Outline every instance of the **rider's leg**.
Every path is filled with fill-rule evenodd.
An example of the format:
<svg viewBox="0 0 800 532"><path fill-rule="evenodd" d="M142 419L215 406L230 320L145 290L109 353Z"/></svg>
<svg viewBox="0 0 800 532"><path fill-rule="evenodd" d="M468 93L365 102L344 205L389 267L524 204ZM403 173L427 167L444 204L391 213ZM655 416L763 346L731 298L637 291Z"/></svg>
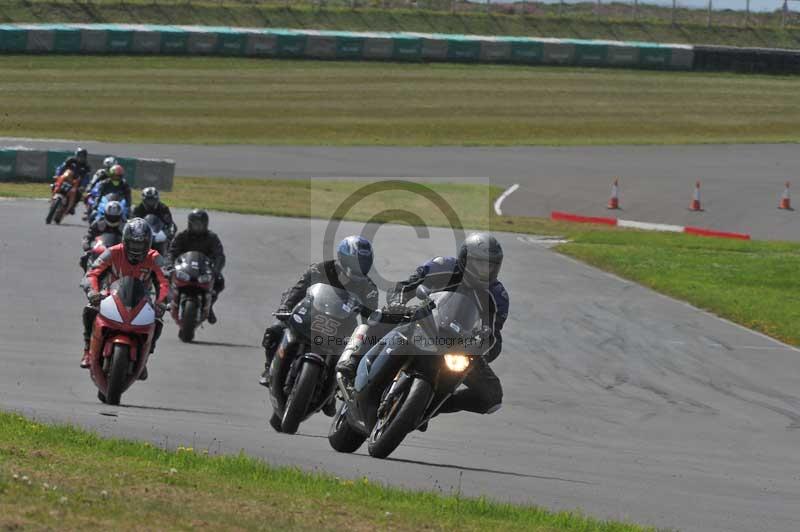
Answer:
<svg viewBox="0 0 800 532"><path fill-rule="evenodd" d="M221 274L217 274L214 284L211 305L209 310L208 321L211 325L212 324L216 323L217 319L213 307L220 293L224 290L225 286L224 278Z"/></svg>
<svg viewBox="0 0 800 532"><path fill-rule="evenodd" d="M89 368L89 350L93 324L98 312L97 308L90 305L84 306L82 318L84 329L83 335L84 337L84 350L80 365L83 368Z"/></svg>
<svg viewBox="0 0 800 532"><path fill-rule="evenodd" d="M270 366L275 354L277 348L283 335L286 324L282 321L276 319L273 324L266 328L262 341L262 345L265 350L265 368L259 379L259 383L264 386L269 386L268 378Z"/></svg>
<svg viewBox="0 0 800 532"><path fill-rule="evenodd" d="M503 395L502 387L499 379L484 359L480 359L464 381L466 388L460 389L447 400L438 411L442 413L451 413L461 411L468 411L483 414L489 414L495 412L501 407Z"/></svg>

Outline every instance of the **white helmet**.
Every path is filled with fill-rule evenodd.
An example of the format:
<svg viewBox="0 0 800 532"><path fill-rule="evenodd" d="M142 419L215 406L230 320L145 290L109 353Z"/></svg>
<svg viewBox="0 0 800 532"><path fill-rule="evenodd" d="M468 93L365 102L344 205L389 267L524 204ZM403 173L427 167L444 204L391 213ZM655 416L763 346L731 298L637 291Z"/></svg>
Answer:
<svg viewBox="0 0 800 532"><path fill-rule="evenodd" d="M108 170L112 167L117 164L115 157L111 156L107 156L103 161L103 165L106 170Z"/></svg>

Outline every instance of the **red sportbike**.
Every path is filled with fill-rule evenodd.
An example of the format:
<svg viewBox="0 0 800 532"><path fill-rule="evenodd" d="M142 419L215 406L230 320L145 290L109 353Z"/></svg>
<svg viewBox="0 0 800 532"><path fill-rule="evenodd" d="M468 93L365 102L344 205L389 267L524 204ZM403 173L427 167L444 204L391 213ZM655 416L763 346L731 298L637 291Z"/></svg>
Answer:
<svg viewBox="0 0 800 532"><path fill-rule="evenodd" d="M147 363L154 335L156 322L156 313L147 288L143 282L133 277L123 277L110 285L99 305L99 311L95 320L90 345L90 374L98 390L98 397L101 402L118 406L122 395L139 377Z"/></svg>
<svg viewBox="0 0 800 532"><path fill-rule="evenodd" d="M53 193L46 218L46 224L50 224L53 221L60 224L65 214L71 210L74 206L76 201L80 180L76 173L68 169L59 176L51 186Z"/></svg>

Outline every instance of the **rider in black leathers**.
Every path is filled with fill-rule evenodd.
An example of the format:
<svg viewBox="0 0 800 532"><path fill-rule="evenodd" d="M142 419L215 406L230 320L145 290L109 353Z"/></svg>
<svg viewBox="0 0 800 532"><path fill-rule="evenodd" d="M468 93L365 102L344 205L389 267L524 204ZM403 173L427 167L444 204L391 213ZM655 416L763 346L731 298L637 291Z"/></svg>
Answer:
<svg viewBox="0 0 800 532"><path fill-rule="evenodd" d="M212 261L215 278L213 289L211 308L209 310L208 321L211 325L217 322L217 318L212 307L225 287L225 282L222 272L226 262L223 245L215 232L208 230L209 217L206 211L199 209L195 209L188 216L187 229L177 234L171 244L169 252L169 265L173 265L178 257L184 253L191 251L197 251L204 254Z"/></svg>
<svg viewBox="0 0 800 532"><path fill-rule="evenodd" d="M124 169L120 164L115 164L108 172L109 176L99 184L97 197L98 201L105 196L109 194L117 194L121 200L124 199L129 210L131 206L131 189L124 177Z"/></svg>
<svg viewBox="0 0 800 532"><path fill-rule="evenodd" d="M502 347L501 331L508 316L509 306L509 297L503 285L497 278L503 259L503 252L498 240L486 233L476 233L467 237L460 247L458 257L437 257L420 266L408 280L398 283L394 291L387 295L387 302L390 307L404 304L413 297L417 286L422 284L433 291L452 291L467 288L474 290L481 305L483 322L490 327L491 333L483 356L464 381L465 389L460 389L440 407L439 413L450 413L464 410L484 414L492 413L501 407L503 394L502 387L499 379L489 365L500 354ZM352 357L355 365L358 358ZM355 374L355 366L350 373Z"/></svg>
<svg viewBox="0 0 800 532"><path fill-rule="evenodd" d="M346 290L359 299L362 303L361 314L365 319L378 308L379 294L376 285L367 275L373 263L373 254L371 242L361 236L353 235L342 240L338 246L336 259L313 264L305 271L296 284L284 293L277 314L289 312L305 297L307 289L314 284L322 283ZM265 369L259 380L260 385L268 386L268 378L269 368L276 349L283 335L286 325L281 319L277 319L265 331L262 344L265 349L266 359Z"/></svg>

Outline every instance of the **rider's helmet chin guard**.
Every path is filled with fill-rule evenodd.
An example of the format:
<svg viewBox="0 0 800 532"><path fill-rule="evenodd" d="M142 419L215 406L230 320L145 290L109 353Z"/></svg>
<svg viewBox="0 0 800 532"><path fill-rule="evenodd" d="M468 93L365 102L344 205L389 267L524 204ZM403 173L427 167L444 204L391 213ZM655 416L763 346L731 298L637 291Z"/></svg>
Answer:
<svg viewBox="0 0 800 532"><path fill-rule="evenodd" d="M358 235L352 235L343 239L337 247L336 254L336 264L340 270L349 280L358 282L365 281L372 266L374 259L372 245L369 240Z"/></svg>
<svg viewBox="0 0 800 532"><path fill-rule="evenodd" d="M466 238L459 248L458 263L463 275L463 280L466 285L475 288L488 288L498 277L503 262L503 250L496 238L488 233L473 233Z"/></svg>
<svg viewBox="0 0 800 532"><path fill-rule="evenodd" d="M137 264L144 260L147 255L152 243L152 231L149 224L143 219L139 218L134 218L127 223L123 231L122 241L124 250L128 261L132 264Z"/></svg>

